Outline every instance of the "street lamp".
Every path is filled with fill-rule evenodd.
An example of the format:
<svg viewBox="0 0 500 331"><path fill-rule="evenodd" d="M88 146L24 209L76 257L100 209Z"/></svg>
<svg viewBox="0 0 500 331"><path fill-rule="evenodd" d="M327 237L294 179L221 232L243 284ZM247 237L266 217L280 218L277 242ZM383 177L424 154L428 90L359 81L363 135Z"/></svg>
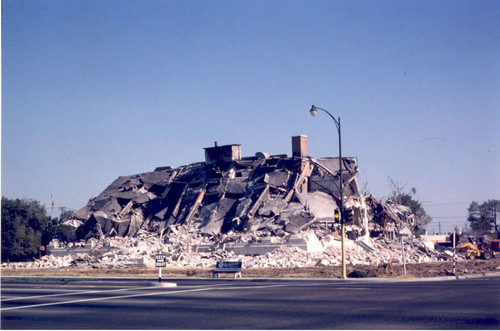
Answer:
<svg viewBox="0 0 500 331"><path fill-rule="evenodd" d="M343 174L342 166L343 162L342 161L341 134L341 127L340 116L337 120L330 112L322 108L312 105L310 110L310 114L314 117L317 113L318 109L323 111L331 117L335 124L338 132L339 142L339 164L340 184L339 186L341 203L340 201L340 212L341 234L342 258L342 278L345 279L347 278L346 273L345 245L345 231L343 193L343 179L342 172Z"/></svg>

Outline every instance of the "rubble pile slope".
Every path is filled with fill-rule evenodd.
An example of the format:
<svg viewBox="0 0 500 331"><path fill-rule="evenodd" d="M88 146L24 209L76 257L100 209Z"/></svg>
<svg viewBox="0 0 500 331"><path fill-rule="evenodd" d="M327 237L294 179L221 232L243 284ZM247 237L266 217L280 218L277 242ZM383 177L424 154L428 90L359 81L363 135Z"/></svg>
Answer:
<svg viewBox="0 0 500 331"><path fill-rule="evenodd" d="M357 164L355 158L312 158L293 145L293 156L256 153L255 157L241 158L240 144L205 148L205 161L178 167L160 167L151 172L119 177L98 196L90 199L87 205L73 214L71 219L63 223L62 230L67 242L53 242L49 247L54 256L44 258L65 265L80 262L67 257L55 261L57 255L77 254L79 246L86 246L80 263L100 266L128 264L127 259L148 265L155 252L168 252L171 265L206 266L224 258L236 258L246 261L245 266L306 266L319 264L339 264L340 241L338 235L339 225L334 218L335 210L340 210L340 171L342 167L344 206L353 211L353 221L347 225L347 248L351 251L349 263L375 263L398 259L400 252L394 254L390 248L397 234L410 234L415 261L438 259L437 255L422 242L412 240L410 228L413 224L413 215L407 207L380 201L370 195L364 197L357 182Z"/></svg>
<svg viewBox="0 0 500 331"><path fill-rule="evenodd" d="M56 251L62 247L67 254L60 256L56 254L47 255L33 262L5 264L1 267L20 268L42 268L47 269L64 268L120 269L132 267L142 267L151 268L155 267L154 256L156 252L165 252L167 256L167 266L171 268L211 268L220 260L241 260L245 268L281 268L296 267L337 266L341 265L341 243L332 235L319 239L313 230L308 230L301 233L306 241L305 246L271 243L270 239L267 244L261 244L256 246L269 246L261 250L261 254L252 255L239 253L235 250L231 250L228 244L213 244L202 249L201 241L193 240L189 229L184 226L179 227L175 226L175 233L171 241L165 242L156 234L140 230L136 237L107 237L99 240L93 239L68 244L53 241L51 249ZM401 242L379 238L370 240L374 249L367 249L361 245L357 241L347 240L346 257L348 265L375 265L384 264L390 261L394 264L402 263L402 255ZM404 254L406 263L423 263L451 259L446 254L437 252L432 248L427 248L428 244L421 239L405 242L405 249Z"/></svg>

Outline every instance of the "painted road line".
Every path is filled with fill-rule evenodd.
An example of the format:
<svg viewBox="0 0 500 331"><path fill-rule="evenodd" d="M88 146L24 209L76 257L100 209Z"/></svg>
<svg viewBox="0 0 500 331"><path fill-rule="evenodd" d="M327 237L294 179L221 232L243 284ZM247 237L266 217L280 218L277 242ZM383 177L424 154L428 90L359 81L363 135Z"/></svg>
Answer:
<svg viewBox="0 0 500 331"><path fill-rule="evenodd" d="M17 297L5 299L0 300L2 302L6 302L18 300L24 300L40 298L53 297L69 296L82 294L103 293L119 292L123 291L132 290L138 290L151 288L151 285L146 287L142 287L126 288L110 290L99 290L85 291L63 290L66 291L74 291L72 292L60 293L56 294L40 295L21 297ZM224 285L214 285L206 286L202 285L192 286L185 286L192 288L211 288L218 287L220 288L229 287L232 289L237 289L248 288L248 286L238 287L230 287L230 284ZM324 286L324 283L308 283L302 284L298 283L299 284L289 284L275 285L278 286L289 286L293 287L316 286ZM364 287L340 287L334 289L359 290L367 290L370 288ZM258 285L256 286L252 286L252 288L267 287L271 285L264 285L260 286ZM31 290L29 289L19 288L14 290ZM63 291L58 289L54 289L54 291ZM177 287L175 286L164 286L167 287ZM44 289L48 291L51 289Z"/></svg>
<svg viewBox="0 0 500 331"><path fill-rule="evenodd" d="M1 302L4 302L16 300L24 300L36 298L54 297L67 296L83 294L101 293L116 292L130 290L134 290L151 288L151 286L147 286L149 287L140 287L119 289L109 290L102 290L84 291L86 290L67 293L50 294L44 295L39 295L23 297L18 297L6 299L2 299Z"/></svg>
<svg viewBox="0 0 500 331"><path fill-rule="evenodd" d="M46 303L12 307L5 308L1 308L0 311L5 311L23 309L36 308L40 307L61 305L77 303L97 301L101 301L117 299L122 299L140 297L154 296L159 295L168 295L182 293L197 292L217 290L223 289L228 290L243 288L263 288L282 287L290 285L270 285L238 287L237 288L231 287L222 287L218 288L214 287L194 289L185 290L167 291L148 293L126 295L120 296L116 296L96 298L92 298L75 300L58 302Z"/></svg>
<svg viewBox="0 0 500 331"><path fill-rule="evenodd" d="M1 299L0 302L5 302L17 300L25 300L34 298L53 297L64 296L68 296L82 294L113 292L130 290L147 289L153 289L156 287L153 282L149 286L145 287L138 287L126 288L110 290L96 290L88 291L86 290L76 291L73 289L35 289L38 291L49 291L66 292L64 293L42 295L38 295L22 297L17 297L5 299ZM213 287L217 286L222 287L231 285L218 284L220 285L208 285L210 286L202 285L195 285L183 286L183 288L190 288ZM32 291L32 288L11 288L5 289L4 287L4 291ZM167 286L159 286L162 287L178 287L176 286L169 285ZM177 284L175 283L167 283L170 284Z"/></svg>

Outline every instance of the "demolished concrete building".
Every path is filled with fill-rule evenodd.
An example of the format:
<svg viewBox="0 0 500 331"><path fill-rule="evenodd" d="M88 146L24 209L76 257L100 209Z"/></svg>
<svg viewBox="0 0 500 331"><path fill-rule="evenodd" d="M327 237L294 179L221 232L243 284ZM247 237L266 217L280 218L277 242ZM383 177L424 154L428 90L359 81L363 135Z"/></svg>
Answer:
<svg viewBox="0 0 500 331"><path fill-rule="evenodd" d="M344 188L344 206L353 210L354 223L347 225L347 237L352 240L382 236L393 238L398 232L408 232L413 223L413 216L408 208L378 200L372 196L363 196L357 181L358 169L356 159L345 157L341 160L335 157L315 158L307 155L307 136L292 137L292 155L269 155L260 151L252 157L241 157L241 145L237 144L205 148L205 161L178 167L160 167L151 172L119 177L98 196L90 199L87 205L73 214L71 219L63 223L62 230L68 241L87 240L91 238L120 237L135 237L139 231L155 232L167 243L173 230L181 226L189 227L192 237L210 246L223 240L232 244L260 243L265 238L272 238L274 242L293 241L302 230L314 229L321 239L322 233L330 233L339 226L334 219L334 213L340 204L339 166L342 161Z"/></svg>

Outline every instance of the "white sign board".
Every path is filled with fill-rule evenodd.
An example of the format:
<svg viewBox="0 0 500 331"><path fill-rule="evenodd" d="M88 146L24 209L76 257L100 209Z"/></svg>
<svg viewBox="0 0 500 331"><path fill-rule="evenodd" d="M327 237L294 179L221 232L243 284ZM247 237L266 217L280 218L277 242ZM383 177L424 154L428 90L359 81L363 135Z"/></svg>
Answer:
<svg viewBox="0 0 500 331"><path fill-rule="evenodd" d="M155 265L157 268L166 267L166 261L167 257L166 254L162 253L157 253L155 257Z"/></svg>

